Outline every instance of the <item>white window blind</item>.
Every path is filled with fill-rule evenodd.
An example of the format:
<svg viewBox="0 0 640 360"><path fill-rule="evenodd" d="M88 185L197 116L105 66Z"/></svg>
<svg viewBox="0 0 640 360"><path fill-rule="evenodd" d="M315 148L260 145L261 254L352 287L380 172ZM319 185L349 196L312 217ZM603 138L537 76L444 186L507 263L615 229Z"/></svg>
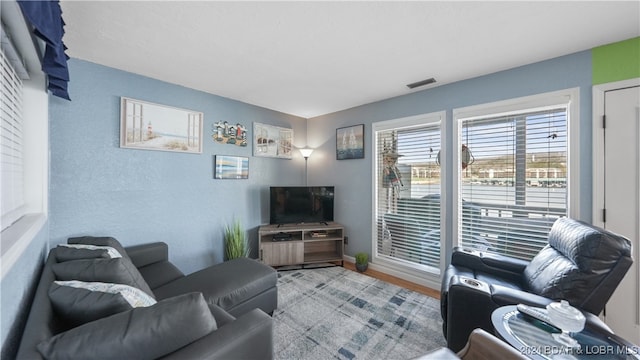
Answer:
<svg viewBox="0 0 640 360"><path fill-rule="evenodd" d="M22 215L21 211L24 204L23 173L23 137L22 82L5 56L4 52L0 52L0 68L2 78L0 96L0 165L1 193L0 210L3 230Z"/></svg>
<svg viewBox="0 0 640 360"><path fill-rule="evenodd" d="M529 110L507 115L461 120L461 144L468 146L470 156L461 155L461 159L468 159L470 164L461 172L459 205L461 209L461 242L463 246L479 248L524 259L531 259L547 242L547 234L553 223L558 217L567 215L567 105Z"/></svg>
<svg viewBox="0 0 640 360"><path fill-rule="evenodd" d="M440 168L437 162L437 155L441 148L440 123L432 123L408 128L395 128L376 131L375 133L378 180L376 185L377 197L377 255L383 257L414 265L425 265L439 269L440 257Z"/></svg>

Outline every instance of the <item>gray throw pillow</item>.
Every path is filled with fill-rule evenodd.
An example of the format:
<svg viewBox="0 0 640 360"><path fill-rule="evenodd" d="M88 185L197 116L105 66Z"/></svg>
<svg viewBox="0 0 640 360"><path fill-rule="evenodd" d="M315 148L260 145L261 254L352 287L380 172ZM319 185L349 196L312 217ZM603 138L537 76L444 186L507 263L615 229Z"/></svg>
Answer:
<svg viewBox="0 0 640 360"><path fill-rule="evenodd" d="M108 246L112 247L118 251L123 257L129 258L124 248L120 242L116 239L112 237L105 237L85 236L80 237L76 237L68 238L67 243L70 244L81 244L101 246Z"/></svg>
<svg viewBox="0 0 640 360"><path fill-rule="evenodd" d="M123 284L139 288L144 291L155 299L154 294L138 270L128 258L103 259L92 259L76 260L53 264L52 268L57 280L76 280L94 282L99 282Z"/></svg>
<svg viewBox="0 0 640 360"><path fill-rule="evenodd" d="M37 349L46 359L89 359L93 358L110 359L155 359L173 352L203 337L216 329L216 323L201 293L190 293L163 300L152 306L136 308L88 323L59 334L38 344Z"/></svg>
<svg viewBox="0 0 640 360"><path fill-rule="evenodd" d="M84 282L83 281L54 281L51 285L48 293L53 309L60 318L70 325L76 326L138 307L151 306L157 302L142 290L127 285L96 282Z"/></svg>
<svg viewBox="0 0 640 360"><path fill-rule="evenodd" d="M58 246L55 250L55 255L58 262L62 262L74 260L85 259L104 258L108 259L110 257L107 250L101 249L81 249L64 247Z"/></svg>
<svg viewBox="0 0 640 360"><path fill-rule="evenodd" d="M84 244L59 244L56 248L55 253L57 261L60 262L82 259L101 258L117 258L123 256L115 248L108 246L100 246Z"/></svg>

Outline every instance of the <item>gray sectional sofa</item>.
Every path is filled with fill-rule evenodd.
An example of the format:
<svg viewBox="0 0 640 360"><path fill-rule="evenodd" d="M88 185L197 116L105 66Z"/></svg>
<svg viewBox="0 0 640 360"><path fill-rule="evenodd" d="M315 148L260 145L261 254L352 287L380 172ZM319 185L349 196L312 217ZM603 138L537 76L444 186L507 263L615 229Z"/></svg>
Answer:
<svg viewBox="0 0 640 360"><path fill-rule="evenodd" d="M125 248L115 239L108 237L69 238L68 244L62 244L50 251L42 272L18 351L17 359L68 358L135 359L273 359L273 325L270 315L277 307L277 273L273 269L254 260L246 258L236 259L212 266L186 276L168 260L168 246L164 243L153 243Z"/></svg>

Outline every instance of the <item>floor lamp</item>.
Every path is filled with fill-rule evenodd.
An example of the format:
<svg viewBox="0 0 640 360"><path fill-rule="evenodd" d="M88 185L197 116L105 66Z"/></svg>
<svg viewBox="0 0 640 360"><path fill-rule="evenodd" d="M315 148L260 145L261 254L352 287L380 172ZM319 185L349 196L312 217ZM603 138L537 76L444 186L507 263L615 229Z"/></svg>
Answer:
<svg viewBox="0 0 640 360"><path fill-rule="evenodd" d="M313 149L307 148L301 148L303 149L299 149L301 153L305 160L305 185L308 185L307 173L308 169L307 166L307 162L309 157L313 151Z"/></svg>

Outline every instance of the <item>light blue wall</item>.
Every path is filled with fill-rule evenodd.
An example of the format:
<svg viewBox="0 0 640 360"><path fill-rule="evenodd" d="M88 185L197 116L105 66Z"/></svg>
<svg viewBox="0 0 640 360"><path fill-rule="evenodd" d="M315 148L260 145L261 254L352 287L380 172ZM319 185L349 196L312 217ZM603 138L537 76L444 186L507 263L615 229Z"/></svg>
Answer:
<svg viewBox="0 0 640 360"><path fill-rule="evenodd" d="M434 88L310 119L308 123L308 144L316 149L309 160L309 183L335 184L337 200L335 212L336 220L344 224L350 241L345 253L352 255L360 251L371 253L372 225L371 219L373 162L371 142L371 124L375 122L446 110L447 116L447 132L453 137L452 109L575 87L580 87L580 150L579 154L580 174L582 181L580 210L582 219L591 221L591 120L591 50L558 58ZM335 156L335 128L365 123L365 159L336 161ZM443 138L445 151L452 153L452 138ZM444 216L446 226L451 227L451 211ZM448 194L447 209L452 210L451 194Z"/></svg>
<svg viewBox="0 0 640 360"><path fill-rule="evenodd" d="M30 302L34 293L48 248L48 223L45 224L25 250L22 255L0 282L0 337L2 348L0 359L10 359L15 357L21 336L27 313L30 309Z"/></svg>
<svg viewBox="0 0 640 360"><path fill-rule="evenodd" d="M171 246L170 257L183 271L189 272L222 260L222 226L235 216L243 221L255 248L257 226L268 221L268 184L297 185L304 183L304 161L296 151L292 160L251 157L252 149L216 144L207 137L202 155L119 149L119 99L123 96L205 112L205 137L210 136L211 124L219 120L238 121L247 125L258 122L294 128L296 146L316 148L309 160L309 185L336 185L336 220L344 224L350 240L346 252L351 255L358 251L371 251L372 226L371 222L372 188L371 124L375 122L443 110L447 112L447 126L450 134L452 109L467 106L580 86L580 119L581 212L583 219L590 221L591 207L591 51L579 53L362 106L313 119L309 121L197 91L78 60L70 60L72 102L50 97L50 222L41 232L1 283L1 319L2 358L9 354L19 336L12 334L24 319L21 313L26 308L23 300L30 292L48 245L53 246L71 236L91 234L115 236L126 245L165 240ZM336 161L335 156L335 128L365 123L366 159ZM250 156L250 178L246 180L213 180L212 175L212 158L214 154ZM444 139L445 151L451 152L451 139Z"/></svg>
<svg viewBox="0 0 640 360"><path fill-rule="evenodd" d="M64 242L69 236L90 235L112 235L127 246L154 241L164 241L169 244L171 260L186 273L223 261L222 228L235 217L248 229L255 255L258 225L269 222L267 189L269 185L300 185L304 180L304 161L296 150L292 160L252 157L252 148L215 143L211 137L212 124L220 120L244 124L252 129L254 122L293 128L296 146L304 146L306 138L306 120L255 106L79 60L73 59L69 62L72 77L70 84L71 102L52 97L50 103L51 176L50 181L50 230L51 246ZM204 147L202 155L159 151L123 149L119 147L120 115L120 96L204 112ZM213 158L214 154L248 156L250 171L248 180L213 180Z"/></svg>

